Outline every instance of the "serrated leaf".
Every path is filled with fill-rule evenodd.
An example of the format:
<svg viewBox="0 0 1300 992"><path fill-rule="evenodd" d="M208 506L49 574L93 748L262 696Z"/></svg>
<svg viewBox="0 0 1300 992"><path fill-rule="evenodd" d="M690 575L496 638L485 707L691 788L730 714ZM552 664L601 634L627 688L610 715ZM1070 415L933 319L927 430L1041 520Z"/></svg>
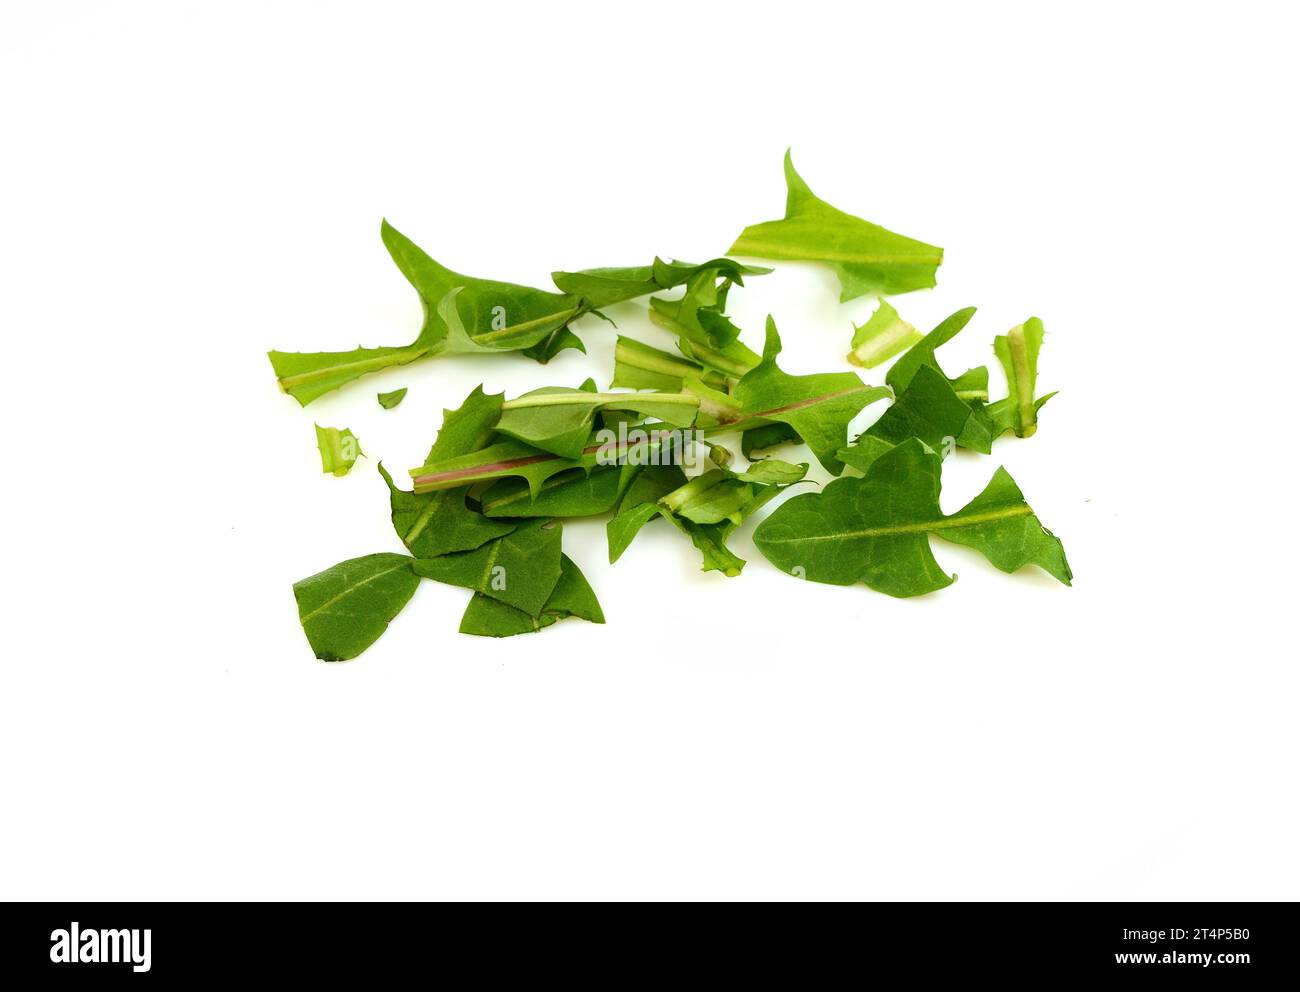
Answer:
<svg viewBox="0 0 1300 992"><path fill-rule="evenodd" d="M653 264L641 266L596 268L574 272L553 272L552 278L556 286L564 293L581 298L586 306L597 309L682 285L698 274L706 271L741 284L744 275L766 274L772 270L763 267L747 266L727 258L719 258L700 264L662 260L657 257Z"/></svg>
<svg viewBox="0 0 1300 992"><path fill-rule="evenodd" d="M408 387L403 387L393 391L377 394L378 404L385 409L393 409L404 399L408 391Z"/></svg>
<svg viewBox="0 0 1300 992"><path fill-rule="evenodd" d="M433 462L474 452L486 447L494 438L496 425L500 418L504 393L486 394L481 383L466 398L460 407L453 410L444 408L442 424L426 458L426 462Z"/></svg>
<svg viewBox="0 0 1300 992"><path fill-rule="evenodd" d="M430 559L412 559L411 568L420 576L471 589L535 616L539 614L554 588L560 573L561 525L538 520L522 524L510 533L491 541L477 549Z"/></svg>
<svg viewBox="0 0 1300 992"><path fill-rule="evenodd" d="M736 383L732 396L743 408L747 416L759 421L776 421L787 424L799 435L829 472L837 475L843 468L835 453L846 444L848 423L867 405L890 395L889 389L867 386L855 373L849 372L795 376L782 371L775 362L782 345L774 322L770 316L767 322L767 337L762 362Z"/></svg>
<svg viewBox="0 0 1300 992"><path fill-rule="evenodd" d="M536 617L480 593L474 594L462 618L459 632L481 636L501 637L538 631L562 619L574 617L602 625L605 621L598 600L583 574L567 555L562 555L560 577L540 614Z"/></svg>
<svg viewBox="0 0 1300 992"><path fill-rule="evenodd" d="M347 475L357 460L363 453L355 436L349 429L322 428L318 423L315 427L318 448L324 473L340 477Z"/></svg>
<svg viewBox="0 0 1300 992"><path fill-rule="evenodd" d="M737 339L739 330L724 313L727 297L733 283L731 279L723 278L719 282L719 272L714 269L704 269L695 273L687 282L684 295L675 301L655 296L650 301L651 313L665 318L670 326L689 339L717 347L723 347Z"/></svg>
<svg viewBox="0 0 1300 992"><path fill-rule="evenodd" d="M469 454L434 460L410 470L416 493L430 492L515 476L526 479L533 494L537 495L543 482L552 476L570 469L579 468L589 470L597 465L597 453L603 445L593 439L586 447L580 459L566 459L515 440L496 443Z"/></svg>
<svg viewBox="0 0 1300 992"><path fill-rule="evenodd" d="M551 477L542 483L536 498L532 497L527 480L520 478L501 479L490 486L481 496L483 511L488 517L553 517L564 518L593 516L613 510L642 467L623 464L619 466L599 466L588 472L579 467Z"/></svg>
<svg viewBox="0 0 1300 992"><path fill-rule="evenodd" d="M867 322L854 328L851 350L847 357L849 362L862 368L874 368L920 341L923 336L913 325L901 319L896 310L886 301L881 299L877 308Z"/></svg>
<svg viewBox="0 0 1300 992"><path fill-rule="evenodd" d="M536 498L530 493L528 481L523 478L503 478L489 487L481 497L485 515L492 517L573 517L606 514L615 508L641 469L641 465L599 465L588 472L576 467L551 477L541 484Z"/></svg>
<svg viewBox="0 0 1300 992"><path fill-rule="evenodd" d="M380 234L395 263L419 294L425 314L422 330L412 344L396 347L360 348L345 352L302 353L272 352L268 353L281 389L293 396L303 405L365 374L447 352L497 352L540 347L579 314L579 302L576 298L509 283L464 276L442 266L384 220ZM548 355L554 353L555 344L544 346Z"/></svg>
<svg viewBox="0 0 1300 992"><path fill-rule="evenodd" d="M941 458L918 440L912 437L871 461L865 477L835 480L820 493L795 496L758 526L753 539L763 554L778 568L814 581L845 585L861 581L875 589L902 598L940 589L953 581L936 563L928 542L930 534L977 549L999 569L1012 572L1026 564L1036 564L1067 585L1072 577L1059 540L1044 529L1007 473L1000 468L982 494L956 514L944 515L939 506Z"/></svg>
<svg viewBox="0 0 1300 992"><path fill-rule="evenodd" d="M869 293L894 294L935 286L935 273L943 258L942 249L899 234L839 210L815 196L793 167L791 155L787 150L784 167L787 187L786 217L747 227L730 249L730 254L784 260L820 261L833 267L841 281L841 301L847 301Z"/></svg>
<svg viewBox="0 0 1300 992"><path fill-rule="evenodd" d="M314 400L366 374L406 364L429 356L432 352L432 344L418 340L406 346L359 347L351 351L311 353L269 351L268 355L281 390L289 394L304 407Z"/></svg>
<svg viewBox="0 0 1300 992"><path fill-rule="evenodd" d="M317 658L326 661L343 661L357 657L385 632L389 623L410 600L420 580L411 568L411 559L403 555L379 553L345 561L294 584L293 589L301 624Z"/></svg>
<svg viewBox="0 0 1300 992"><path fill-rule="evenodd" d="M516 284L467 276L445 268L384 220L381 231L384 242L396 264L419 294L425 310L425 324L420 338L439 344L453 329L448 308L438 309L452 295L455 330L459 340L445 346L446 350L505 351L528 348L544 340L551 332L568 324L578 312L579 302L576 298Z"/></svg>

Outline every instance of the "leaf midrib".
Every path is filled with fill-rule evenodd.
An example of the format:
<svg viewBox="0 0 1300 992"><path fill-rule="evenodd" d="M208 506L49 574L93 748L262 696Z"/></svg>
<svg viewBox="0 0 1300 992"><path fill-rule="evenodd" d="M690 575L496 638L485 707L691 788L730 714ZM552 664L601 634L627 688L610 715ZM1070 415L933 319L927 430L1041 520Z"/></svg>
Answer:
<svg viewBox="0 0 1300 992"><path fill-rule="evenodd" d="M415 521L403 540L409 549L411 543L419 536L427 526L436 511L440 508L448 494L455 490L450 490L435 491L432 499L428 500L426 506L422 508Z"/></svg>
<svg viewBox="0 0 1300 992"><path fill-rule="evenodd" d="M509 325L501 329L483 332L479 334L466 334L474 343L483 344L525 333L539 326L571 317L577 313L578 306L574 305L563 310L514 325Z"/></svg>
<svg viewBox="0 0 1300 992"><path fill-rule="evenodd" d="M923 533L953 529L1006 519L1032 515L1033 511L1028 505L964 516L960 514L931 521L924 521L851 531L843 531L824 534L799 536L788 538L766 538L766 544L794 544L915 533Z"/></svg>
<svg viewBox="0 0 1300 992"><path fill-rule="evenodd" d="M386 354L349 362L345 362L284 377L278 381L283 391L288 392L297 387L351 371L384 368L394 364L404 364L427 354L432 350L432 346L413 346Z"/></svg>
<svg viewBox="0 0 1300 992"><path fill-rule="evenodd" d="M407 562L402 562L390 568L372 575L348 587L306 615L300 618L300 622L304 625L321 612L345 597L352 594L361 587L408 566Z"/></svg>
<svg viewBox="0 0 1300 992"><path fill-rule="evenodd" d="M638 406L661 404L698 406L698 397L690 394L679 393L628 392L622 393L556 393L533 396L522 396L502 403L502 411L555 406L601 407L630 402Z"/></svg>
<svg viewBox="0 0 1300 992"><path fill-rule="evenodd" d="M828 249L809 249L758 240L741 238L732 247L731 251L736 254L748 254L760 257L795 260L827 261L854 264L891 264L942 265L942 251L920 252L913 254L849 252Z"/></svg>

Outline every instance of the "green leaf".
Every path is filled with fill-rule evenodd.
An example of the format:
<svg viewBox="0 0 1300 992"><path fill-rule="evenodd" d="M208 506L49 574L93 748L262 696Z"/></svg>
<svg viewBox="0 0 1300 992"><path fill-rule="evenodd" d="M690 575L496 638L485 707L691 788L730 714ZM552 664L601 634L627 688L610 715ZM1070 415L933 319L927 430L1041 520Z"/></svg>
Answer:
<svg viewBox="0 0 1300 992"><path fill-rule="evenodd" d="M650 300L651 321L678 336L678 349L689 359L721 376L737 379L759 363L759 356L736 339L740 331L725 315L725 304L732 281L726 280L718 284L713 271L702 271L691 278L683 296L676 301L655 297Z"/></svg>
<svg viewBox="0 0 1300 992"><path fill-rule="evenodd" d="M652 347L625 336L618 336L615 350L615 369L610 388L650 389L668 392L682 391L683 381L689 378L700 379L715 387L725 386L726 378L706 370L702 365L689 360Z"/></svg>
<svg viewBox="0 0 1300 992"><path fill-rule="evenodd" d="M561 526L543 519L523 524L512 532L473 550L431 559L416 559L410 564L416 574L438 581L471 589L535 616L540 613L556 584L560 573Z"/></svg>
<svg viewBox="0 0 1300 992"><path fill-rule="evenodd" d="M867 434L896 445L910 437L918 438L932 448L943 449L956 444L959 438L966 437L981 446L977 449L985 453L991 451L991 437L966 433L967 425L973 414L971 407L960 399L947 378L930 366L921 366L904 391L875 424L868 429Z"/></svg>
<svg viewBox="0 0 1300 992"><path fill-rule="evenodd" d="M409 601L420 581L411 568L411 559L399 554L379 553L345 561L294 584L293 589L303 629L317 658L326 661L342 661L357 657L385 632L389 623Z"/></svg>
<svg viewBox="0 0 1300 992"><path fill-rule="evenodd" d="M403 387L394 391L383 393L377 395L379 405L385 409L392 409L398 405L404 398L408 391L408 387Z"/></svg>
<svg viewBox="0 0 1300 992"><path fill-rule="evenodd" d="M969 322L976 312L976 308L968 307L953 313L911 347L893 364L886 375L886 382L898 395L906 390L917 370L924 365L942 372L935 356L936 349L956 336ZM961 376L962 381L970 382L969 377L979 374L975 369ZM987 400L987 393L982 397L972 397Z"/></svg>
<svg viewBox="0 0 1300 992"><path fill-rule="evenodd" d="M534 617L523 611L476 592L467 607L460 626L461 633L483 636L502 637L534 632L565 618L575 617L599 624L604 624L604 617L594 592L581 572L567 555L562 555L560 576L555 587L539 615Z"/></svg>
<svg viewBox="0 0 1300 992"><path fill-rule="evenodd" d="M289 394L303 406L361 376L388 368L403 365L432 354L432 346L420 339L408 346L362 347L345 352L301 353L270 351L268 355L281 390Z"/></svg>
<svg viewBox="0 0 1300 992"><path fill-rule="evenodd" d="M556 286L564 293L581 298L586 307L597 309L681 285L702 272L710 272L741 284L743 276L769 273L771 269L745 265L726 258L718 258L699 265L677 261L665 262L657 257L652 265L588 269L575 272L553 272L552 278Z"/></svg>
<svg viewBox="0 0 1300 992"><path fill-rule="evenodd" d="M698 409L698 398L687 393L601 393L563 387L544 387L505 402L496 429L500 433L566 458L579 459L593 429L596 413L604 409L630 411L680 427L692 426Z"/></svg>
<svg viewBox="0 0 1300 992"><path fill-rule="evenodd" d="M895 443L865 433L855 441L853 445L839 450L838 457L849 466L863 473L867 472L873 462L881 456L895 447Z"/></svg>
<svg viewBox="0 0 1300 992"><path fill-rule="evenodd" d="M989 453L996 433L986 402L988 398L988 369L982 366L968 371L954 379L947 379L952 396L969 406L970 414L963 427L955 436L958 446L983 453ZM938 347L950 340L966 326L976 311L973 307L958 311L947 318L897 360L886 375L886 381L900 396L906 391L920 368L927 367L943 375L934 352ZM932 386L932 391L938 390L938 386Z"/></svg>
<svg viewBox="0 0 1300 992"><path fill-rule="evenodd" d="M338 477L346 476L362 453L356 436L348 429L322 428L318 423L315 427L318 448L321 458L323 472Z"/></svg>
<svg viewBox="0 0 1300 992"><path fill-rule="evenodd" d="M607 526L611 564L617 560L646 523L658 516L663 516L689 537L702 555L704 571L718 570L729 576L738 575L746 563L727 548L727 540L746 519L789 484L802 478L807 467L780 463L770 469L760 470L759 477L784 480L776 484L764 484L724 469L714 469L688 481L676 468L646 469L629 490L616 515Z"/></svg>
<svg viewBox="0 0 1300 992"><path fill-rule="evenodd" d="M714 469L692 479L688 483L660 499L659 507L683 519L702 524L712 524L727 520L741 523L740 511L752 500L755 493L754 487L723 469Z"/></svg>
<svg viewBox="0 0 1300 992"><path fill-rule="evenodd" d="M791 485L804 479L809 467L807 463L795 464L772 458L756 462L736 476L743 481L769 485Z"/></svg>
<svg viewBox="0 0 1300 992"><path fill-rule="evenodd" d="M399 537L412 554L420 558L433 558L444 554L474 549L513 530L515 525L488 519L467 504L470 487L465 485L424 493L409 492L396 487L391 477L381 464L379 470L389 489L392 522ZM461 406L454 410L444 409L442 425L429 453L430 460L473 454L492 438L502 403L502 394L484 394L481 384L472 391Z"/></svg>
<svg viewBox="0 0 1300 992"><path fill-rule="evenodd" d="M563 325L543 323L539 328L538 319L509 324L508 311L504 303L494 307L494 314L486 325L466 324L464 310L474 313L478 305L472 302L467 305L461 302L467 291L466 287L458 286L449 290L436 306L436 313L443 326L443 336L436 348L437 353L464 354L490 354L518 350L544 364L565 348L574 347L585 352L585 346ZM573 319L577 314L576 305L565 313L566 319Z"/></svg>
<svg viewBox="0 0 1300 992"><path fill-rule="evenodd" d="M391 518L395 530L405 546L416 558L432 558L451 553L472 550L515 529L515 524L489 519L466 504L469 488L462 487L421 494L398 489L381 463L379 471L390 491Z"/></svg>
<svg viewBox="0 0 1300 992"><path fill-rule="evenodd" d="M475 452L485 447L493 440L497 423L500 418L504 397L503 393L485 394L481 383L467 397L461 406L454 410L444 408L442 425L426 459L427 463Z"/></svg>
<svg viewBox="0 0 1300 992"><path fill-rule="evenodd" d="M542 348L543 358L558 352L555 335L580 313L579 299L510 283L472 278L444 268L384 220L380 233L395 263L420 295L425 317L421 331L412 344L396 347L360 348L346 352L304 353L269 352L280 387L303 405L367 373L447 352L495 352Z"/></svg>
<svg viewBox="0 0 1300 992"><path fill-rule="evenodd" d="M673 465L647 466L636 478L622 499L618 512L607 524L607 534L610 564L616 562L645 524L659 515L658 500L672 492L687 482L685 475L680 467Z"/></svg>
<svg viewBox="0 0 1300 992"><path fill-rule="evenodd" d="M729 549L726 542L745 519L770 500L780 493L783 487L775 486L756 487L754 497L732 517L717 523L701 524L676 515L669 515L669 519L682 531L688 535L703 558L702 570L706 572L717 570L729 577L738 576L746 563Z"/></svg>
<svg viewBox="0 0 1300 992"><path fill-rule="evenodd" d="M546 364L563 351L571 349L586 354L585 344L566 326L551 332L544 338L536 344L522 350L522 354L540 364Z"/></svg>
<svg viewBox="0 0 1300 992"><path fill-rule="evenodd" d="M923 336L914 326L900 318L897 312L889 303L882 299L869 320L860 326L855 326L852 341L852 349L847 358L850 363L865 368L876 367L921 340Z"/></svg>
<svg viewBox="0 0 1300 992"><path fill-rule="evenodd" d="M1044 329L1040 318L1033 317L1011 329L1008 334L995 337L994 350L1004 369L1008 383L1009 397L989 406L989 411L999 434L1012 429L1018 437L1030 437L1036 432L1037 411L1054 393L1036 401L1035 394L1038 356L1042 345Z"/></svg>
<svg viewBox="0 0 1300 992"><path fill-rule="evenodd" d="M1072 577L1059 540L1043 528L1009 475L1000 468L982 494L955 515L944 515L939 508L940 457L913 437L872 460L864 478L845 478L832 482L820 493L799 495L784 504L757 528L754 539L761 552L778 568L811 580L840 585L862 582L875 589L899 597L919 595L947 586L953 580L935 562L928 539L931 534L977 549L999 569L1009 572L1033 563L1068 585Z"/></svg>
<svg viewBox="0 0 1300 992"><path fill-rule="evenodd" d="M815 196L795 170L789 150L785 157L787 200L785 219L747 226L730 250L730 254L784 260L803 260L827 263L836 271L842 286L841 301L847 301L869 293L894 294L935 286L935 273L943 258L942 249L893 232L839 210Z"/></svg>
<svg viewBox="0 0 1300 992"><path fill-rule="evenodd" d="M541 485L537 496L533 499L527 479L518 478L501 479L489 487L481 496L483 511L488 517L530 517L567 518L599 515L613 510L642 467L634 465L597 467L589 472L577 467L546 479Z"/></svg>
<svg viewBox="0 0 1300 992"><path fill-rule="evenodd" d="M581 468L588 470L595 467L602 445L593 438L583 450L582 457L578 459L566 459L515 440L499 442L468 454L433 460L410 470L416 493L430 492L513 476L525 478L534 496L539 493L542 483L552 476L570 469Z"/></svg>
<svg viewBox="0 0 1300 992"><path fill-rule="evenodd" d="M769 317L767 323L767 340L761 363L739 380L731 394L752 420L784 422L799 435L829 472L837 475L843 468L835 453L846 444L848 423L867 405L890 394L889 389L867 386L856 374L849 372L796 376L787 374L778 367L775 360L782 347L774 321Z"/></svg>
<svg viewBox="0 0 1300 992"><path fill-rule="evenodd" d="M682 392L692 396L697 400L698 411L696 425L702 429L725 433L740 429L736 426L746 420L746 412L738 401L722 389L707 385L704 380L696 377L688 377L682 381Z"/></svg>
<svg viewBox="0 0 1300 992"><path fill-rule="evenodd" d="M393 259L420 296L425 312L425 324L420 337L451 351L506 351L533 347L546 339L552 332L567 325L578 313L579 301L574 297L509 283L466 276L443 267L384 220L381 233ZM458 339L445 344L441 343L450 335Z"/></svg>

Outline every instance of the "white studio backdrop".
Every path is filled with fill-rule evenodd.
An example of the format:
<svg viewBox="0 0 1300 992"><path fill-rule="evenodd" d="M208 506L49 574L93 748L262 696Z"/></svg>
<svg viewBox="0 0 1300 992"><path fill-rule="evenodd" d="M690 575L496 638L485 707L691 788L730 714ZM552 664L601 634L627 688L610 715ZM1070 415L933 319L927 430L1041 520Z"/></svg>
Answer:
<svg viewBox="0 0 1300 992"><path fill-rule="evenodd" d="M0 897L32 899L487 898L1270 899L1300 892L1296 782L1292 400L1297 365L1294 12L1282 5L711 5L59 4L6 7L0 17L0 322L5 342L6 642L0 686ZM554 270L718 256L746 224L781 216L786 146L815 192L839 207L947 249L937 289L892 300L920 328L970 304L980 313L941 357L951 371L993 362L991 339L1032 314L1046 321L1040 388L1057 391L1035 437L945 463L943 507L959 508L1004 464L1068 552L1076 585L996 571L975 553L935 541L954 586L916 601L795 581L765 562L744 527L732 547L750 563L737 579L699 572L699 554L666 526L651 525L615 567L607 564L602 520L565 525L565 548L592 581L608 620L498 641L456 633L467 592L426 582L383 638L355 663L316 663L296 621L292 582L355 555L396 549L377 461L399 475L422 459L442 415L476 385L507 393L610 376L614 331L593 318L577 327L589 347L541 367L519 357L438 359L366 378L303 409L276 390L265 350L331 350L410 341L419 327L419 303L379 243L382 216L454 270L544 287ZM842 305L828 270L784 264L733 294L733 314L754 347L771 312L792 372L837 371L871 300ZM312 422L354 429L368 457L344 480L320 474ZM662 345L640 302L613 309L620 331ZM410 386L399 409L380 410L375 392Z"/></svg>

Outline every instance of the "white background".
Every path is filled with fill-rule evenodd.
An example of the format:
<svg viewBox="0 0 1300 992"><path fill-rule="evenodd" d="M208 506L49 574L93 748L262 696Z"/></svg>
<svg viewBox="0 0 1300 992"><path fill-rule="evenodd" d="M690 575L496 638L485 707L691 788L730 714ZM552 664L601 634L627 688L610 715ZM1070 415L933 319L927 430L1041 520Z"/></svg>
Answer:
<svg viewBox="0 0 1300 992"><path fill-rule="evenodd" d="M1296 191L1294 13L1281 4L1025 6L657 3L613 5L7 4L0 19L0 324L4 337L4 645L0 695L0 895L9 898L514 898L1243 899L1299 897L1295 608ZM1047 322L1040 388L1058 390L1035 437L947 463L943 505L955 510L1003 463L1068 551L1077 583L999 573L972 552L934 542L956 585L917 601L790 580L755 552L747 525L733 544L750 565L734 580L698 572L698 554L665 525L651 525L615 568L606 564L603 521L567 525L564 544L598 590L608 625L565 622L540 635L495 641L455 633L467 592L428 582L373 649L351 664L316 663L297 624L291 582L350 556L396 549L376 460L399 473L421 461L442 414L478 383L509 392L610 376L613 332L592 318L578 328L590 347L542 367L519 358L437 360L366 378L303 410L278 391L264 352L406 343L419 327L419 305L378 240L383 216L455 270L545 287L550 270L719 255L744 225L782 215L781 157L788 144L813 190L840 207L947 249L938 289L893 300L921 328L971 303L981 312L941 357L951 373L992 360L991 338L1034 313ZM789 264L732 296L750 345L773 312L792 372L836 371L870 300L841 306L828 271ZM345 480L320 474L312 422L352 427L370 456ZM638 304L615 309L622 331L663 344ZM405 404L383 412L374 393L405 385Z"/></svg>

